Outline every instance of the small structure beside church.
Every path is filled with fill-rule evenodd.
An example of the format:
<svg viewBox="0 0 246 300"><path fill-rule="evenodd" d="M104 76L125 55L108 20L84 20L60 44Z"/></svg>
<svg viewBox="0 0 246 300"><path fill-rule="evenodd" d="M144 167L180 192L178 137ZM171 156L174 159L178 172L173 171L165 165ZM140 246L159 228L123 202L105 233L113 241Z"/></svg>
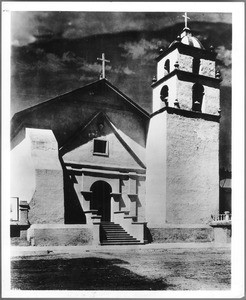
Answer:
<svg viewBox="0 0 246 300"><path fill-rule="evenodd" d="M185 15L186 24L180 36L163 52L157 58L157 75L152 84L153 94L152 102L153 110L151 114L148 113L109 82L105 77L105 56L102 54L102 72L100 80L73 91L17 113L13 116L11 137L12 147L12 196L27 201L29 208L27 239L33 245L130 244L170 241L213 241L213 229L209 224L211 216L219 213L219 155L220 79L215 66L216 53L211 49L206 51L187 26L187 15Z"/></svg>

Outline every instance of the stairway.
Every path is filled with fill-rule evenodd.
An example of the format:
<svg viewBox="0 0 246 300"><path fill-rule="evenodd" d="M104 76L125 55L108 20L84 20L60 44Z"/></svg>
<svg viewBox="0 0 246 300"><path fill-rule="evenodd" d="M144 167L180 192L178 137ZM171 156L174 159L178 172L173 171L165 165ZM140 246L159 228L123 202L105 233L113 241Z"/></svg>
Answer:
<svg viewBox="0 0 246 300"><path fill-rule="evenodd" d="M101 245L132 245L141 244L141 242L127 233L119 224L116 224L112 222L102 222L101 225L100 231L100 235Z"/></svg>

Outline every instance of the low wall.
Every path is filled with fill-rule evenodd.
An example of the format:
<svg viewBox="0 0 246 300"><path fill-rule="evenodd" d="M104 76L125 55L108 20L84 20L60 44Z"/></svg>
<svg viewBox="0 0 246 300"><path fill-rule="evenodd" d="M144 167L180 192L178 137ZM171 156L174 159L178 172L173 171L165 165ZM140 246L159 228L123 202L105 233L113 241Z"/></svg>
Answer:
<svg viewBox="0 0 246 300"><path fill-rule="evenodd" d="M94 241L93 238L93 227L86 225L69 225L47 224L34 224L28 229L27 234L27 240L30 241L31 245L36 246L64 246L71 245L69 246L84 245L92 245Z"/></svg>
<svg viewBox="0 0 246 300"><path fill-rule="evenodd" d="M15 224L11 224L10 227L10 237L11 245L14 246L29 246L30 243L27 240L27 229L31 226L29 225L23 225Z"/></svg>
<svg viewBox="0 0 246 300"><path fill-rule="evenodd" d="M224 225L221 221L221 223L217 222L217 224L215 223L211 224L211 227L213 227L214 233L214 241L217 243L230 243L231 241L232 230L231 229L231 224L228 222L224 222Z"/></svg>
<svg viewBox="0 0 246 300"><path fill-rule="evenodd" d="M148 242L151 243L151 242L156 243L173 243L178 242L176 243L185 242L212 242L214 239L214 235L213 228L209 227L193 226L194 227L169 226L171 227L153 228L149 228L148 231Z"/></svg>

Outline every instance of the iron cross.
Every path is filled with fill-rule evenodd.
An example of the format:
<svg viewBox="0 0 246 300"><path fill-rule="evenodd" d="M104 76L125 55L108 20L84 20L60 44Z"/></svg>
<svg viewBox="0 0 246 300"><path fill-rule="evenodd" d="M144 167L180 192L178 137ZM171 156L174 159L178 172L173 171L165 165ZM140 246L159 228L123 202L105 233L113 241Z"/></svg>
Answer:
<svg viewBox="0 0 246 300"><path fill-rule="evenodd" d="M181 16L184 17L185 21L185 28L189 27L187 26L188 20L189 19L191 19L187 16L187 12L185 12L184 15Z"/></svg>
<svg viewBox="0 0 246 300"><path fill-rule="evenodd" d="M110 61L105 59L105 55L106 54L102 53L102 57L101 58L97 58L97 60L102 61L102 79L105 78L105 64L106 62L110 62Z"/></svg>

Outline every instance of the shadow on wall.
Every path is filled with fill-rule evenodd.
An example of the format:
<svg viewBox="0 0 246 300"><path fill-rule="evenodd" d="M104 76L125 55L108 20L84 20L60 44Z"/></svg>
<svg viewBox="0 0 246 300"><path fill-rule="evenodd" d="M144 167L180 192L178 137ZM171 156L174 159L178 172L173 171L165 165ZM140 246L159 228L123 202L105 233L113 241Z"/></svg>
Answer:
<svg viewBox="0 0 246 300"><path fill-rule="evenodd" d="M68 172L63 164L62 163L64 177L63 175L64 181L64 196L65 224L86 224L86 217L84 212L82 208L76 192L74 187L74 183L76 183L76 179L74 175L73 176L69 176Z"/></svg>
<svg viewBox="0 0 246 300"><path fill-rule="evenodd" d="M145 227L145 234L144 234L146 238L147 242L148 243L152 243L153 242L153 238L149 228L146 226Z"/></svg>

